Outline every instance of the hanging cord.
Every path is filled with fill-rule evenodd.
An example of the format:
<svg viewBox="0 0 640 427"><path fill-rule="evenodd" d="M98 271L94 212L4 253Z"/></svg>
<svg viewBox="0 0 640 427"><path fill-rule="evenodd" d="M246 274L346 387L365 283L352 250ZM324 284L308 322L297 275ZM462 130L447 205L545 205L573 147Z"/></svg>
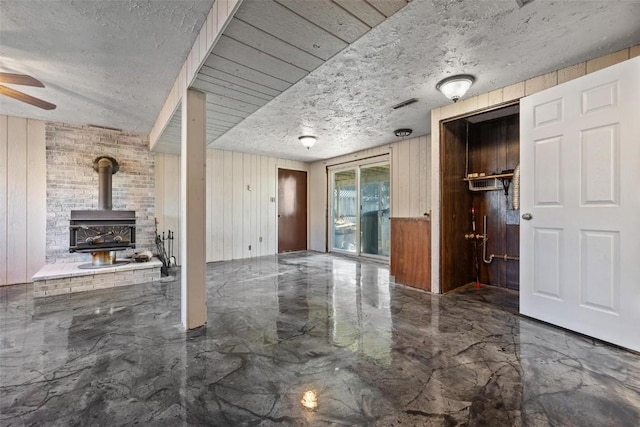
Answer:
<svg viewBox="0 0 640 427"><path fill-rule="evenodd" d="M471 213L472 229L472 233L475 237L473 238L474 248L474 258L475 270L476 282L475 284L476 288L480 288L480 272L478 256L478 236L476 233L475 209L476 208L472 207L470 213Z"/></svg>
<svg viewBox="0 0 640 427"><path fill-rule="evenodd" d="M465 157L465 173L464 178L468 178L469 174L469 126L469 122L467 119L466 124L466 136Z"/></svg>

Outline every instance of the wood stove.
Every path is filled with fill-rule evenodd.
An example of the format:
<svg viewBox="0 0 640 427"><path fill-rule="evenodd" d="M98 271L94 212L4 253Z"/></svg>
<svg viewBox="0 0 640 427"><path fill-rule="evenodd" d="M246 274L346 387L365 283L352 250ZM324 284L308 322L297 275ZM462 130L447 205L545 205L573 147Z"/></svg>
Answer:
<svg viewBox="0 0 640 427"><path fill-rule="evenodd" d="M112 210L112 185L111 178L120 168L115 158L104 156L94 159L93 168L99 173L99 197L98 210L72 210L70 221L70 239L69 252L92 253L92 263L78 266L81 268L97 268L127 263L129 261L116 261L116 252L135 247L136 224L135 211L127 210Z"/></svg>

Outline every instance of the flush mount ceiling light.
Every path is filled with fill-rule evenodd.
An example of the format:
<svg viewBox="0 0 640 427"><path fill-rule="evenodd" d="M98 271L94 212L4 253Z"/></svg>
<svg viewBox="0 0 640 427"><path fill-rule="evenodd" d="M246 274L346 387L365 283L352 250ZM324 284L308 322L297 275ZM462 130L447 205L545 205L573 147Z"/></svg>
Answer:
<svg viewBox="0 0 640 427"><path fill-rule="evenodd" d="M455 75L441 80L436 86L437 89L454 102L456 102L464 95L474 82L475 78L470 75Z"/></svg>
<svg viewBox="0 0 640 427"><path fill-rule="evenodd" d="M299 139L303 146L309 149L314 145L318 137L306 135L304 136L300 136Z"/></svg>
<svg viewBox="0 0 640 427"><path fill-rule="evenodd" d="M403 138L408 136L412 133L412 129L406 128L402 128L400 129L396 129L394 132L395 136L399 137L403 137Z"/></svg>

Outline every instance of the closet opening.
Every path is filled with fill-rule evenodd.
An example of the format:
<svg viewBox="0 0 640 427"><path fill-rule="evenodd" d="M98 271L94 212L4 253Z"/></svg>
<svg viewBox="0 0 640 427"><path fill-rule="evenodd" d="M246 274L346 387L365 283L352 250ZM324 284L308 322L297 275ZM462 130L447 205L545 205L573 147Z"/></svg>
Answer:
<svg viewBox="0 0 640 427"><path fill-rule="evenodd" d="M470 284L477 286L490 285L519 290L519 284L519 160L520 154L519 131L519 103L441 123L441 229L440 280L442 293Z"/></svg>

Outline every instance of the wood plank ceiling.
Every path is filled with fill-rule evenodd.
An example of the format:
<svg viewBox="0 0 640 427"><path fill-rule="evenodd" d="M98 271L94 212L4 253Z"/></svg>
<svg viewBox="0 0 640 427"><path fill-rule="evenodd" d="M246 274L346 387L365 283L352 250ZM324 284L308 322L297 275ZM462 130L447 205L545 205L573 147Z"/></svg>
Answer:
<svg viewBox="0 0 640 427"><path fill-rule="evenodd" d="M192 87L207 93L207 144L212 142L335 55L406 5L409 0L244 0L199 72ZM156 144L157 152L180 153L181 118L179 108Z"/></svg>

